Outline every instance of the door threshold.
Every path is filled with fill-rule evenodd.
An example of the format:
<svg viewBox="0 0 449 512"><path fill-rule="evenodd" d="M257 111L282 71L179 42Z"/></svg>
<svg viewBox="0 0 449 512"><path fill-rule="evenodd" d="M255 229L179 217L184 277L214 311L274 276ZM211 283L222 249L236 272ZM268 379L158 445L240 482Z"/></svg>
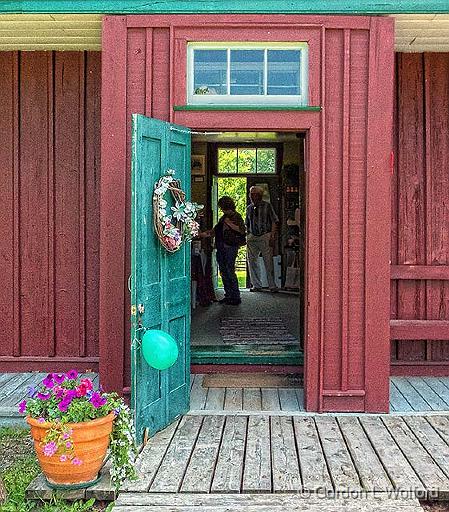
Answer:
<svg viewBox="0 0 449 512"><path fill-rule="evenodd" d="M303 351L295 347L287 345L266 346L254 345L242 345L222 346L205 345L203 346L191 346L191 364L226 364L249 365L287 365L298 366L303 365L304 358Z"/></svg>

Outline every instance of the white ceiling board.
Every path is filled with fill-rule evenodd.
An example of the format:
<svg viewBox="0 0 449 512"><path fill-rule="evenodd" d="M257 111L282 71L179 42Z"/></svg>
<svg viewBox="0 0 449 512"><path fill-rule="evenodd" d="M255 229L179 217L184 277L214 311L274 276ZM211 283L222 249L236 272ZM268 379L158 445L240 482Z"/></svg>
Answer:
<svg viewBox="0 0 449 512"><path fill-rule="evenodd" d="M0 50L37 50L42 49L53 50L101 50L101 25L102 15L96 14L9 14L0 16ZM430 51L448 51L449 41L449 14L401 14L392 16L396 22L396 36L395 45L396 51L417 52Z"/></svg>

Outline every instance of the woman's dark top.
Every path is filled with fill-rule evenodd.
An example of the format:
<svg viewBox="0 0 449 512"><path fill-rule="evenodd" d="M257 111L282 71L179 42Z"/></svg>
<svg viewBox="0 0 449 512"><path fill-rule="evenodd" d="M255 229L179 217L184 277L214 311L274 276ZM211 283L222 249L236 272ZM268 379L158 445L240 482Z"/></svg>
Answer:
<svg viewBox="0 0 449 512"><path fill-rule="evenodd" d="M215 236L215 244L218 249L222 249L225 245L233 245L237 246L244 245L245 233L245 224L242 217L239 213L235 211L230 214L224 214L219 220L217 224L214 228ZM224 221L227 218L233 223L240 227L240 233L234 230L225 224ZM235 237L237 243L229 243L231 238L234 239ZM226 235L225 231L232 231L232 237L229 232Z"/></svg>

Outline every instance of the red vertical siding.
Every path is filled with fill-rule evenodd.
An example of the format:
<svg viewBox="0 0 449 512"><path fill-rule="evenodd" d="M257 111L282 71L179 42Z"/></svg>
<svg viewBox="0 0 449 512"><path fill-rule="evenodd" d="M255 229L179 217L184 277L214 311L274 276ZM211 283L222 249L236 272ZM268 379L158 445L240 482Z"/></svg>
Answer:
<svg viewBox="0 0 449 512"><path fill-rule="evenodd" d="M1 301L3 329L0 335L0 365L2 370L27 369L56 370L73 364L94 368L98 361L98 320L99 178L100 54L92 52L0 52L0 99L2 103L0 123L2 162L3 166L1 194L2 216L1 256L6 270L2 277Z"/></svg>
<svg viewBox="0 0 449 512"><path fill-rule="evenodd" d="M449 188L449 54L397 54L397 107L395 128L396 144L396 165L393 179L392 214L393 225L392 236L392 302L391 306L392 328L392 361L395 366L418 365L434 366L449 363L449 324L441 321L449 321L449 206L447 200L447 192ZM439 320L439 324L428 324L429 320ZM418 331L417 326L427 330ZM422 321L417 324L409 321Z"/></svg>
<svg viewBox="0 0 449 512"><path fill-rule="evenodd" d="M112 75L105 64L103 78L103 197L102 253L109 254L114 245L107 232L111 217L121 239L125 240L126 258L122 268L102 258L101 275L101 302L100 325L113 330L117 353L108 353L108 345L100 338L102 377L108 386L118 388L124 385L128 368L128 303L123 318L117 318L118 295L111 305L106 291L124 286L129 268L129 212L127 207L128 187L130 117L132 113L142 113L196 129L213 130L306 130L309 161L308 206L308 344L306 348L309 408L325 410L384 410L388 403L388 318L389 296L382 292L388 288L389 272L388 262L389 210L384 204L389 195L389 170L392 79L393 34L391 20L362 17L242 16L201 16L149 16L105 17L103 47L105 63L119 62ZM313 105L323 105L323 112L227 112L198 112L174 111L174 105L185 102L186 41L219 40L241 40L243 32L246 40L309 41L309 98ZM112 190L122 194L113 204L108 201L107 194ZM382 110L370 103L370 95L385 103ZM376 134L377 150L370 141L371 132ZM123 149L126 144L127 166L123 166ZM380 234L374 229L378 221L384 229ZM379 315L374 312L375 302L380 304ZM376 183L381 193L376 197Z"/></svg>

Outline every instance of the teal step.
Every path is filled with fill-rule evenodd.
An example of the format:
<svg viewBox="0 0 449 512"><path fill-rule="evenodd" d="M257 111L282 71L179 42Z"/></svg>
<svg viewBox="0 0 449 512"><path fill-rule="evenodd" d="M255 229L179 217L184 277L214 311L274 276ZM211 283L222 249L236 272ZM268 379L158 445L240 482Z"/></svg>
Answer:
<svg viewBox="0 0 449 512"><path fill-rule="evenodd" d="M256 364L279 365L303 365L304 359L303 351L290 345L278 345L274 346L260 345L234 345L228 346L222 345L218 346L212 345L206 345L202 346L191 346L191 364Z"/></svg>

